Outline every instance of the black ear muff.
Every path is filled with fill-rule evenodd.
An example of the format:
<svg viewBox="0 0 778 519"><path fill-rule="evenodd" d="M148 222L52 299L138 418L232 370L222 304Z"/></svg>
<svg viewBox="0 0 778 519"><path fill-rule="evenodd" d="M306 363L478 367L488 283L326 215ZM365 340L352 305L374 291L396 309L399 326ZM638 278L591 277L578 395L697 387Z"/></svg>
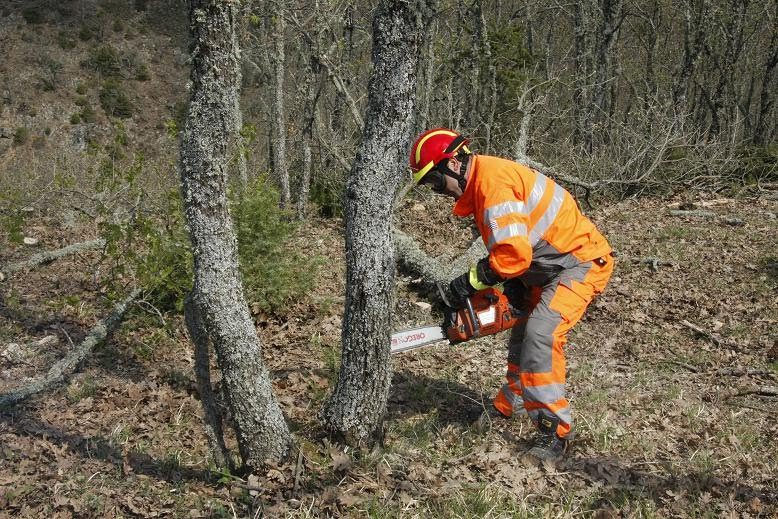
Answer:
<svg viewBox="0 0 778 519"><path fill-rule="evenodd" d="M443 173L437 170L431 170L420 180L420 184L429 185L432 190L437 193L442 193L445 187L445 179Z"/></svg>

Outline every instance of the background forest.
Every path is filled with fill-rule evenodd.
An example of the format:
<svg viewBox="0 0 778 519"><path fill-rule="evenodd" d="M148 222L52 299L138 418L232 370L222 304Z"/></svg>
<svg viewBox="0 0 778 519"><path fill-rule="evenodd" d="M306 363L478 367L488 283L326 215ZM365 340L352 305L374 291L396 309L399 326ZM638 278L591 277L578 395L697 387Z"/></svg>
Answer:
<svg viewBox="0 0 778 519"><path fill-rule="evenodd" d="M0 515L31 517L306 517L742 516L776 517L775 417L778 370L776 263L778 160L778 2L743 0L588 0L570 3L470 0L425 2L411 134L437 125L455 128L472 138L474 151L512 158L547 172L572 192L621 257L611 287L571 338L570 382L583 430L572 459L557 468L522 461L529 423L484 423L478 419L504 370L504 337L486 338L460 348L443 346L396 357L382 448L360 453L329 442L316 415L337 380L345 283L343 193L365 129L376 2L259 0L241 2L237 21L242 77L238 131L229 146L230 207L238 242L243 286L280 405L298 443L290 459L249 475L218 469L209 451L183 312L192 281L192 259L179 190L179 140L186 121L191 60L187 1L169 0L6 0L0 7L0 398L36 380L91 335L95 325L131 293L138 295L113 336L80 362L76 374L34 399L0 409ZM441 262L454 263L474 238L469 221L453 221L448 201L407 184L404 162L395 169L404 180L395 202L395 225ZM439 318L417 273L400 271L394 321L397 327L431 323ZM59 259L36 255L78 244ZM221 379L214 368L215 397L223 408ZM236 443L227 427L228 448Z"/></svg>

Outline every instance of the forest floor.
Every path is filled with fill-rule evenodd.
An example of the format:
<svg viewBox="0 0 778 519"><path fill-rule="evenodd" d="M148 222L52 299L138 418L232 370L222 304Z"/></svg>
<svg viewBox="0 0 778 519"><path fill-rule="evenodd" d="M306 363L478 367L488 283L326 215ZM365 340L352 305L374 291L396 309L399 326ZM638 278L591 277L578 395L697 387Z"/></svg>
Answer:
<svg viewBox="0 0 778 519"><path fill-rule="evenodd" d="M283 318L255 315L279 399L299 445L288 463L242 478L212 472L193 377L191 346L179 317L158 315L145 304L136 305L124 324L65 385L0 414L0 516L5 517L601 517L778 517L778 246L778 203L770 193L727 198L719 196L631 200L597 207L590 215L620 254L611 284L569 336L568 383L578 434L568 457L556 464L540 464L524 456L532 430L526 418L490 422L478 419L504 377L506 336L488 337L467 344L435 346L396 356L383 445L369 453L345 452L326 440L316 415L337 374L344 277L341 221L316 219L298 230L293 245L327 261L310 288ZM94 293L98 253L84 253L27 273L17 273L0 285L0 393L21 386L63 356L112 306ZM448 215L449 201L418 194L402 208L399 221L424 223L405 226L430 254L453 257L467 246L471 230ZM40 239L39 248L52 249L94 237L89 225L64 227L58 220L30 216L28 229ZM411 276L398 276L398 327L436 322ZM0 266L30 256L32 248L14 245L0 237ZM670 210L692 202L715 217L672 216ZM705 330L705 336L691 330L682 320Z"/></svg>

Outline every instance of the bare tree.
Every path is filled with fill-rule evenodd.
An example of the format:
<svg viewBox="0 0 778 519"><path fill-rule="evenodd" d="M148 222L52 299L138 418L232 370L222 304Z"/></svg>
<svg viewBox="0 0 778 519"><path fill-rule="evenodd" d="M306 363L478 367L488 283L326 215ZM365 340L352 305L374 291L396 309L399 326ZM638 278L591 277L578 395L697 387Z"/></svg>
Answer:
<svg viewBox="0 0 778 519"><path fill-rule="evenodd" d="M337 386L322 411L325 427L344 441L356 445L368 443L376 438L385 410L391 376L389 357L389 341L395 274L391 219L393 196L402 177L401 173L409 143L414 104L415 82L423 26L422 11L427 6L416 0L380 0L373 22L373 66L368 89L368 105L361 144L347 184L345 198L347 284L342 334L342 362Z"/></svg>
<svg viewBox="0 0 778 519"><path fill-rule="evenodd" d="M286 4L285 0L276 0L277 4L276 10L273 20L272 38L274 46L274 51L272 55L273 67L273 119L272 142L274 175L279 181L281 193L280 206L288 209L291 200L287 161L286 136L286 117L284 105L284 92L286 60L285 55L285 24Z"/></svg>
<svg viewBox="0 0 778 519"><path fill-rule="evenodd" d="M279 460L285 457L290 447L291 437L272 389L269 374L262 360L261 348L244 296L238 266L236 241L229 212L226 193L227 143L237 129L237 98L241 81L239 49L235 33L237 3L226 0L193 0L189 12L192 41L192 63L190 99L187 116L181 138L180 167L182 196L191 239L194 262L194 284L191 295L191 303L202 325L189 330L193 337L207 335L214 346L223 376L227 399L234 418L240 453L247 468L258 468L268 459Z"/></svg>

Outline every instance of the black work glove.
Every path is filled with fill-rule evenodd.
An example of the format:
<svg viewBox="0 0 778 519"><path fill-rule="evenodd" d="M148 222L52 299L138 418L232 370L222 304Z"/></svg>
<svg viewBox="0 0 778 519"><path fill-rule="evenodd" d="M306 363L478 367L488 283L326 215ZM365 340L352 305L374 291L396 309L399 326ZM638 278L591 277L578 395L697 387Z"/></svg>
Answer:
<svg viewBox="0 0 778 519"><path fill-rule="evenodd" d="M449 288L447 296L448 300L454 309L464 308L466 299L475 293L476 289L470 284L470 272L466 272L452 280L449 284Z"/></svg>

